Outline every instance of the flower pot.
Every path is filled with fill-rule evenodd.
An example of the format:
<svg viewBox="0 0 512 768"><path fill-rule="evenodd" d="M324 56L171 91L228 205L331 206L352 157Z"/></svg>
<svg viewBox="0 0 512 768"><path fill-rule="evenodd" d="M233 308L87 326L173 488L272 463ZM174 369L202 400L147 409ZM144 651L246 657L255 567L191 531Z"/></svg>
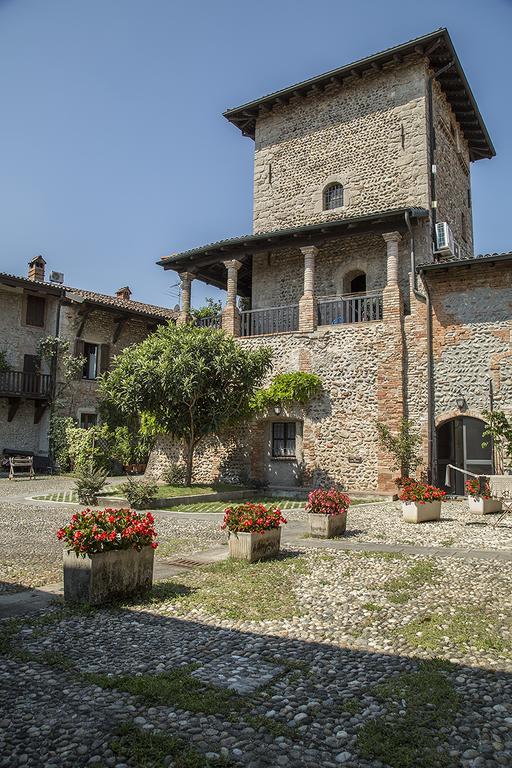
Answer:
<svg viewBox="0 0 512 768"><path fill-rule="evenodd" d="M335 537L343 535L346 530L346 525L347 513L345 511L339 514L329 515L310 513L308 514L310 533L313 538L325 538L329 539Z"/></svg>
<svg viewBox="0 0 512 768"><path fill-rule="evenodd" d="M124 598L143 592L151 588L153 580L154 550L151 546L147 546L138 551L134 549L115 550L84 556L78 556L72 551L64 551L64 597L66 602L84 602L96 605L109 602L115 599Z"/></svg>
<svg viewBox="0 0 512 768"><path fill-rule="evenodd" d="M405 522L418 523L429 521L439 520L441 516L441 500L421 503L417 502L402 502L403 519Z"/></svg>
<svg viewBox="0 0 512 768"><path fill-rule="evenodd" d="M490 498L484 498L480 496L468 496L468 503L470 512L481 514L488 514L502 511L502 502L498 500Z"/></svg>
<svg viewBox="0 0 512 768"><path fill-rule="evenodd" d="M229 556L234 559L240 559L252 562L277 556L280 550L281 532L281 527L267 530L262 533L254 532L241 532L237 533L229 532Z"/></svg>

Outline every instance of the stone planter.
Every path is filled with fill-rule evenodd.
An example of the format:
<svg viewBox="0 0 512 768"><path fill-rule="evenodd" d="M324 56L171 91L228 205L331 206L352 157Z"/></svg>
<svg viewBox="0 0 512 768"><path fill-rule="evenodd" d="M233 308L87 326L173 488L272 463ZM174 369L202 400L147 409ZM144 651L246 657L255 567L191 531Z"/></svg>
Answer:
<svg viewBox="0 0 512 768"><path fill-rule="evenodd" d="M441 507L442 501L438 501L426 502L422 504L417 502L402 502L403 519L405 522L416 523L439 520L441 516Z"/></svg>
<svg viewBox="0 0 512 768"><path fill-rule="evenodd" d="M346 530L347 511L334 515L314 514L309 512L308 517L311 536L315 538L326 538L328 539L343 535Z"/></svg>
<svg viewBox="0 0 512 768"><path fill-rule="evenodd" d="M153 579L154 550L150 545L139 551L132 549L116 550L79 557L73 551L64 553L64 597L66 602L84 602L96 605L109 602L115 599L124 598L141 593L151 588Z"/></svg>
<svg viewBox="0 0 512 768"><path fill-rule="evenodd" d="M489 500L479 496L468 496L469 511L478 514L488 514L502 511L502 502L498 500L489 498Z"/></svg>
<svg viewBox="0 0 512 768"><path fill-rule="evenodd" d="M281 528L270 529L262 533L243 532L235 533L230 532L228 541L229 545L229 556L234 559L240 559L252 562L277 556L280 550L281 532Z"/></svg>

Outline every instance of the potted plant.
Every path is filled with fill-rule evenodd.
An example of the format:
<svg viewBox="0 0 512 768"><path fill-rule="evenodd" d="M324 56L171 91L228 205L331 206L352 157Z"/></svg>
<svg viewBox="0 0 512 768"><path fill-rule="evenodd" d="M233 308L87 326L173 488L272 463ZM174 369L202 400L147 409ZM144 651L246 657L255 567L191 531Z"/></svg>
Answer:
<svg viewBox="0 0 512 768"><path fill-rule="evenodd" d="M485 481L482 489L479 478L473 478L465 482L465 487L468 498L469 511L480 514L486 514L498 512L502 511L502 504L500 500L490 498L489 482Z"/></svg>
<svg viewBox="0 0 512 768"><path fill-rule="evenodd" d="M142 514L129 509L106 509L102 510L86 509L73 515L69 524L57 531L57 538L64 543L64 597L67 602L87 602L93 604L108 602L115 598L126 597L152 588L154 551L157 546L154 518L150 513Z"/></svg>
<svg viewBox="0 0 512 768"><path fill-rule="evenodd" d="M267 507L263 504L247 502L236 506L226 508L221 528L228 531L229 554L231 558L246 560L250 562L273 557L279 553L281 536L281 525L287 522L278 507Z"/></svg>
<svg viewBox="0 0 512 768"><path fill-rule="evenodd" d="M308 512L308 516L311 536L317 538L331 538L343 535L346 529L347 510L350 504L350 497L335 488L327 490L319 488L309 493L306 509Z"/></svg>
<svg viewBox="0 0 512 768"><path fill-rule="evenodd" d="M446 492L436 487L411 478L403 478L398 481L401 491L399 497L402 503L403 521L414 523L419 523L428 521L439 520L441 516L441 503L445 498Z"/></svg>

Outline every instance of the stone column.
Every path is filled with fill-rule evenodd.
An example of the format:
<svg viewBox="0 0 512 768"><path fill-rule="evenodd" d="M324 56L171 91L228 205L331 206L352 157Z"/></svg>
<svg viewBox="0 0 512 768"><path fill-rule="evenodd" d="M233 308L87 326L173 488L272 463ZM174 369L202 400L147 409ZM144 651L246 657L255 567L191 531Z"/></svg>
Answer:
<svg viewBox="0 0 512 768"><path fill-rule="evenodd" d="M240 313L236 305L237 290L238 272L242 265L241 261L233 260L228 260L223 263L227 270L227 299L225 307L222 314L222 329L231 336L240 336Z"/></svg>
<svg viewBox="0 0 512 768"><path fill-rule="evenodd" d="M177 323L181 325L188 323L191 318L190 310L191 308L191 288L192 282L195 276L194 273L188 272L180 272L181 284L181 308Z"/></svg>
<svg viewBox="0 0 512 768"><path fill-rule="evenodd" d="M299 302L299 332L313 332L317 326L317 311L315 291L315 259L319 249L315 246L306 246L300 249L304 257L304 292Z"/></svg>
<svg viewBox="0 0 512 768"><path fill-rule="evenodd" d="M386 424L392 433L396 433L400 427L404 412L404 352L403 299L398 280L398 245L402 238L400 232L390 232L381 235L386 243L387 265L387 284L383 291L383 333L378 356L379 361L377 379L378 420ZM400 474L399 470L391 470L392 457L378 445L378 488L383 491L397 491L393 480Z"/></svg>

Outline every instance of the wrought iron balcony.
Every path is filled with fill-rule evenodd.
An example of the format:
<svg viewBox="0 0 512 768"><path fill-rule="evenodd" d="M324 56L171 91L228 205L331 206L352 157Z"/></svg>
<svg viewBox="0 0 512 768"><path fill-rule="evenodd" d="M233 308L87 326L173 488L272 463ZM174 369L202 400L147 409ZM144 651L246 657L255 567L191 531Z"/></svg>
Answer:
<svg viewBox="0 0 512 768"><path fill-rule="evenodd" d="M9 370L7 371L0 371L0 396L7 397L25 397L31 399L48 399L51 392L51 375L47 374L32 373L28 373L21 371Z"/></svg>
<svg viewBox="0 0 512 768"><path fill-rule="evenodd" d="M383 319L383 307L382 292L374 291L363 294L352 294L336 297L323 297L318 299L318 325L321 326L374 321Z"/></svg>
<svg viewBox="0 0 512 768"><path fill-rule="evenodd" d="M277 307L249 310L241 312L241 319L240 332L243 337L259 335L263 335L293 332L297 331L299 326L299 305L290 305Z"/></svg>
<svg viewBox="0 0 512 768"><path fill-rule="evenodd" d="M194 322L197 327L201 327L216 328L218 329L222 327L222 314L216 314L214 315L204 316L195 318Z"/></svg>

